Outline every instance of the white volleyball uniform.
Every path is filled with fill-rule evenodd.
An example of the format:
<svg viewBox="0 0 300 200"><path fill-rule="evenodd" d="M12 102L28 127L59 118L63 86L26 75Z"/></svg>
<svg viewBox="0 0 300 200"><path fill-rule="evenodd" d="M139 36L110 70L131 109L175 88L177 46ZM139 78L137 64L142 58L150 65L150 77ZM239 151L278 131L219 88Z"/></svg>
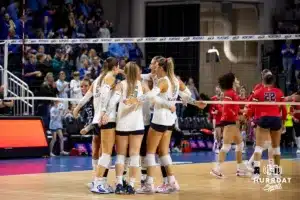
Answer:
<svg viewBox="0 0 300 200"><path fill-rule="evenodd" d="M103 107L102 103L101 98L103 98L101 88L103 83L102 81L101 87L99 83L100 79L100 75L94 82L93 89L93 97L94 113L93 124L97 124L100 122L101 116L101 110ZM104 127L115 128L110 126L115 126L116 116L116 107L109 115L109 117L108 124L104 125ZM112 96L113 90L111 89L108 94L104 94L107 95L109 96L106 98L110 98Z"/></svg>
<svg viewBox="0 0 300 200"><path fill-rule="evenodd" d="M129 106L124 104L123 102L127 97L127 81L125 80L120 83L121 85L122 90L118 108L117 117L116 134L120 135L127 134L143 134L144 132L143 108L143 106L141 105L131 105ZM143 95L143 90L142 85L140 81L138 81L134 91L134 97L139 97Z"/></svg>
<svg viewBox="0 0 300 200"><path fill-rule="evenodd" d="M160 132L164 132L167 130L172 130L175 123L176 117L177 119L176 112L172 113L171 110L158 104L155 104L154 106L153 119L152 117L151 127L155 130ZM166 76L160 79L162 79L168 80L167 81L168 85L168 90L164 93L160 93L158 96L167 101L176 101L177 98L179 94L179 82L176 78L174 84L175 84L173 90L172 89L172 85L168 77Z"/></svg>

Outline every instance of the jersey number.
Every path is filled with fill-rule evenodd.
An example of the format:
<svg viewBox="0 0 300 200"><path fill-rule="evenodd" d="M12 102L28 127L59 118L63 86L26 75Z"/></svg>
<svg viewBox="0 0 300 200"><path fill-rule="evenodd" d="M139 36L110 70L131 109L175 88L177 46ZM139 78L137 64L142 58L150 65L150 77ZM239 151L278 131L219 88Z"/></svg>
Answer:
<svg viewBox="0 0 300 200"><path fill-rule="evenodd" d="M276 101L276 94L273 92L267 92L265 93L264 94L264 101L273 101L271 102Z"/></svg>

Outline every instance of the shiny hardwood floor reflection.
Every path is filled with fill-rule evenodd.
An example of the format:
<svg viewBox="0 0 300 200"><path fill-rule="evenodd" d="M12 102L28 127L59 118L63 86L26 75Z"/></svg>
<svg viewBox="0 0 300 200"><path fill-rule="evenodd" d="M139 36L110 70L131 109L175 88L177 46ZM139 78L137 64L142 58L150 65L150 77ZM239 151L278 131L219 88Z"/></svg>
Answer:
<svg viewBox="0 0 300 200"><path fill-rule="evenodd" d="M295 200L300 199L300 161L282 160L283 177L291 178L291 183L282 183L282 189L269 192L264 191L265 183L257 184L250 180L250 178L240 178L235 176L236 166L234 162L229 162L224 164L224 172L227 178L219 180L213 177L209 174L212 163L208 163L174 166L174 170L181 187L181 191L177 193L166 195L161 194L149 195L124 196L118 195L99 195L90 193L86 185L92 178L92 172L90 171L51 173L23 175L0 176L0 200L41 200L45 199L58 200L68 199L93 200L101 199L114 200L122 199L133 200L201 200L234 200L253 200ZM109 175L110 184L114 184L114 171L112 170ZM160 175L158 170L155 181L158 185L160 179Z"/></svg>

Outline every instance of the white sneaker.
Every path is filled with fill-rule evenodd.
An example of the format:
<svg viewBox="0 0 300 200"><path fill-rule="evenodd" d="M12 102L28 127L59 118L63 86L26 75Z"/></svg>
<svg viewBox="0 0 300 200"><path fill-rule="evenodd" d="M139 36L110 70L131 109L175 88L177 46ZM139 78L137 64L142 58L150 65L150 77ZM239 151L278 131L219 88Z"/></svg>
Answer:
<svg viewBox="0 0 300 200"><path fill-rule="evenodd" d="M101 183L97 181L94 181L93 186L90 191L94 193L105 194L109 194L111 193L107 188L105 184L106 183Z"/></svg>
<svg viewBox="0 0 300 200"><path fill-rule="evenodd" d="M300 154L300 149L297 149L296 154Z"/></svg>
<svg viewBox="0 0 300 200"><path fill-rule="evenodd" d="M59 153L61 154L60 155L64 156L68 156L70 154L67 152L63 151Z"/></svg>
<svg viewBox="0 0 300 200"><path fill-rule="evenodd" d="M215 149L215 154L219 154L220 150L219 149Z"/></svg>
<svg viewBox="0 0 300 200"><path fill-rule="evenodd" d="M50 155L52 157L56 157L56 155L55 154L51 152Z"/></svg>
<svg viewBox="0 0 300 200"><path fill-rule="evenodd" d="M136 193L141 194L151 194L155 193L155 189L153 184L145 183L144 186L139 189L136 190Z"/></svg>
<svg viewBox="0 0 300 200"><path fill-rule="evenodd" d="M246 149L243 149L242 153L245 154L246 154Z"/></svg>
<svg viewBox="0 0 300 200"><path fill-rule="evenodd" d="M248 170L248 168L243 162L241 165L237 170L236 175L240 177L250 177L251 175L251 170Z"/></svg>
<svg viewBox="0 0 300 200"><path fill-rule="evenodd" d="M94 184L94 182L91 182L87 184L87 187L91 190L93 188Z"/></svg>
<svg viewBox="0 0 300 200"><path fill-rule="evenodd" d="M224 178L224 176L220 169L216 168L213 168L210 173L212 175L218 178Z"/></svg>
<svg viewBox="0 0 300 200"><path fill-rule="evenodd" d="M253 164L251 162L247 161L245 167L246 165L247 170L253 173L254 171Z"/></svg>

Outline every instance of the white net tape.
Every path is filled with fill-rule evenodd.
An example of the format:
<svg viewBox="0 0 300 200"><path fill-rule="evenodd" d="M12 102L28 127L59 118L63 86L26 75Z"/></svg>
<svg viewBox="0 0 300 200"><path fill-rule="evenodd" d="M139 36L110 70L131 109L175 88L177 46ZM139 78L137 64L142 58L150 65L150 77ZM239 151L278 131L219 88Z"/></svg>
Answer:
<svg viewBox="0 0 300 200"><path fill-rule="evenodd" d="M204 36L164 37L146 37L124 38L102 38L80 39L36 39L14 40L5 40L6 47L13 44L90 44L113 43L160 43L189 42L215 42L238 41L261 41L272 40L270 41L279 40L295 40L300 39L300 34L270 34L266 35L231 35L209 36ZM300 102L252 102L240 101L230 102L222 101L222 104L248 105L250 104L253 105L300 105ZM64 98L38 97L9 97L5 96L5 99L10 100L45 100L66 102L78 102L78 99ZM210 104L220 104L220 101L203 101L203 103ZM181 101L177 101L174 103L182 103Z"/></svg>
<svg viewBox="0 0 300 200"><path fill-rule="evenodd" d="M21 40L7 40L6 42L9 44L23 44L80 44L84 43L89 44L112 43L149 43L172 42L213 42L236 41L254 41L277 40L291 40L300 39L300 34L269 34L267 35L231 35L225 36L227 35L213 36L200 36L178 37L147 37L125 38L99 38L87 39L89 38L83 39L25 39L25 41Z"/></svg>

